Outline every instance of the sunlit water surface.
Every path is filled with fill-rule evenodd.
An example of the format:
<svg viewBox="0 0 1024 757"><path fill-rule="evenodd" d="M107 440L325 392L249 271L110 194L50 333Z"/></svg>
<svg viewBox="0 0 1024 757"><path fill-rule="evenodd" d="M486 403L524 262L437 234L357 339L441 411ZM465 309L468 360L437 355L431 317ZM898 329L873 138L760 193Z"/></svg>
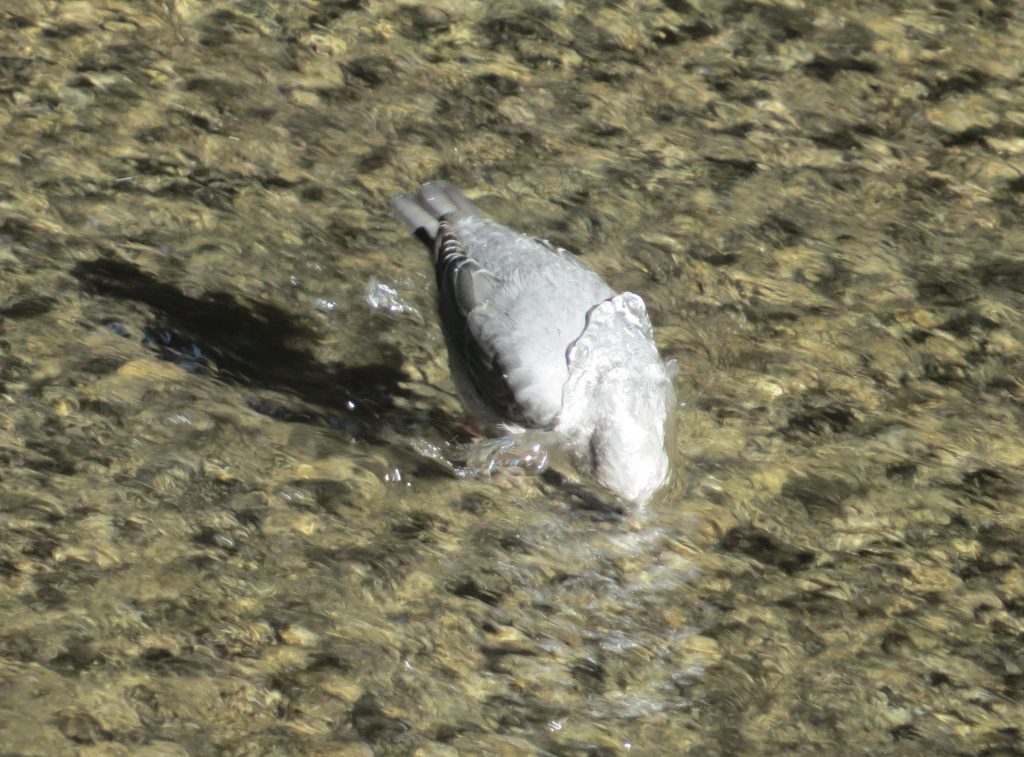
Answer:
<svg viewBox="0 0 1024 757"><path fill-rule="evenodd" d="M484 754L1019 754L1024 713L1024 512L1021 499L1024 266L1024 11L1012 2L380 2L23 1L0 9L0 747L21 755ZM467 435L450 387L425 256L389 216L389 198L438 176L460 185L495 217L577 251L615 287L645 296L664 353L679 360L675 480L643 513L624 513L580 493L558 475L458 479L429 453Z"/></svg>

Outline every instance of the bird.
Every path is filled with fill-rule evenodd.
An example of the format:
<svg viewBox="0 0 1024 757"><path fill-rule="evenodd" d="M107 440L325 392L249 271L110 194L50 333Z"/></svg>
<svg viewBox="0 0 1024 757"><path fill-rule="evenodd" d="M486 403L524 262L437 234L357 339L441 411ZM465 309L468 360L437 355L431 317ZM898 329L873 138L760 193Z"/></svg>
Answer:
<svg viewBox="0 0 1024 757"><path fill-rule="evenodd" d="M642 297L630 292L618 293L574 254L541 238L523 234L489 218L455 186L440 180L423 184L418 191L397 196L391 203L396 216L427 248L432 255L437 293L437 307L453 382L467 413L497 433L547 432L578 470L630 505L644 506L670 478L669 439L675 407L675 361L663 360L654 340L652 324Z"/></svg>

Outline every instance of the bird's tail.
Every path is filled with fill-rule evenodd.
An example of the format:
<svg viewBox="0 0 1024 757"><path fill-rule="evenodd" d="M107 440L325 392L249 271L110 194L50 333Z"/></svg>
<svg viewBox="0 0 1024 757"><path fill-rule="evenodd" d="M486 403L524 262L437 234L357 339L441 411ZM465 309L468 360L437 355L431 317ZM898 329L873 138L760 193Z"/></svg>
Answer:
<svg viewBox="0 0 1024 757"><path fill-rule="evenodd" d="M444 181L433 181L425 184L414 194L404 194L397 197L391 203L396 216L407 226L412 233L429 247L433 248L439 227L439 222L443 219L452 220L455 216L480 215L480 211L459 189Z"/></svg>

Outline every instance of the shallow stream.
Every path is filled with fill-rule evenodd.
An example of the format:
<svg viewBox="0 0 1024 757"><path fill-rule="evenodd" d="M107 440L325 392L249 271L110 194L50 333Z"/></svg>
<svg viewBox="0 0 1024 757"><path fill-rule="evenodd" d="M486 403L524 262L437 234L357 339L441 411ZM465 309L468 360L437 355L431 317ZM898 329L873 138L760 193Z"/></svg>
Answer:
<svg viewBox="0 0 1024 757"><path fill-rule="evenodd" d="M15 755L517 755L1020 754L1024 716L1024 388L1024 11L1016 2L518 1L22 0L0 10L0 752ZM390 216L390 198L438 176L456 183L496 218L575 250L616 288L645 296L663 353L680 361L674 483L641 514L597 506L554 475L455 479L421 451L466 435L435 318L427 256Z"/></svg>

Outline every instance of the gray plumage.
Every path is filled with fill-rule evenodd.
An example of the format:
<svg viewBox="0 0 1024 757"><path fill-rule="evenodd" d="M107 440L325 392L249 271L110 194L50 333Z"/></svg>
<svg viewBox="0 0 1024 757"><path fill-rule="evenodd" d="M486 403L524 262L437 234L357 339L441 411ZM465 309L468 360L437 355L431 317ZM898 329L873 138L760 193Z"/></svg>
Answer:
<svg viewBox="0 0 1024 757"><path fill-rule="evenodd" d="M578 466L624 499L643 504L666 481L669 471L665 434L675 406L670 367L659 356L643 300L630 293L618 294L569 252L536 238L526 236L486 218L457 188L441 181L425 184L418 193L400 196L392 202L397 216L433 252L440 317L454 382L468 411L492 426L552 430Z"/></svg>

